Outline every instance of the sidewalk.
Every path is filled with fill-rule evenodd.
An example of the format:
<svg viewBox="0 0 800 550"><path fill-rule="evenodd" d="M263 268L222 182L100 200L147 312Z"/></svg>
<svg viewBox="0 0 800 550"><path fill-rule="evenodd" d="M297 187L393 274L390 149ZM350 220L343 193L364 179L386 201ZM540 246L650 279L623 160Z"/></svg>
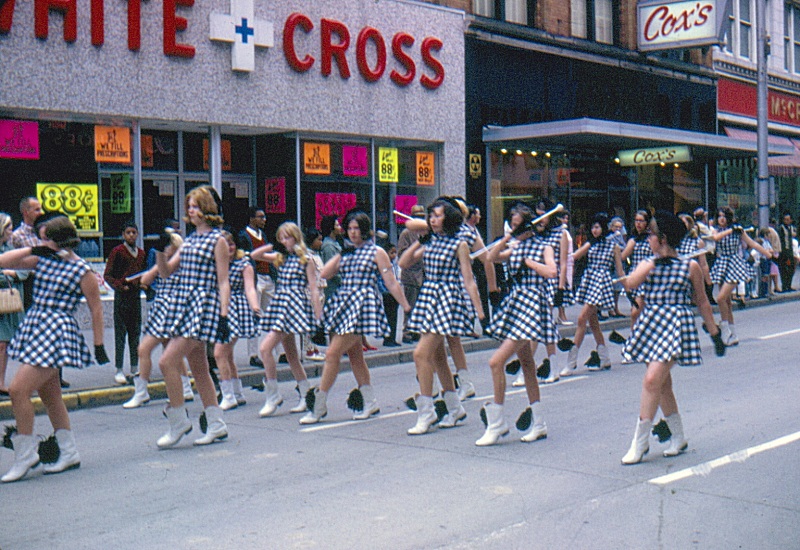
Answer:
<svg viewBox="0 0 800 550"><path fill-rule="evenodd" d="M114 341L112 328L106 327L104 340L107 351L113 362L103 367L95 365L81 370L65 369L63 373L64 379L70 383L70 388L64 390L64 400L69 410L122 404L133 395L133 385L120 386L114 383L115 368L113 364ZM369 342L378 350L364 353L370 368L413 362L414 344L391 348L382 348L380 339L368 338ZM235 349L235 359L244 387L260 384L263 378L263 368L250 367L246 342L239 342ZM166 398L166 393L160 372L157 367L161 351L157 348L153 354L153 372L149 389L152 399ZM747 302L746 308L767 306L771 304L797 300L800 296L800 290L767 298L752 299ZM495 348L499 343L487 337L475 338L464 338L462 342L467 353ZM608 319L600 323L605 334L615 329L627 329L631 323L629 317ZM321 375L323 362L303 361L308 379L316 379ZM0 420L13 419L11 404L8 397L0 397ZM287 364L278 364L278 381L287 381L293 379ZM10 361L5 381L9 384L18 367L18 362ZM577 319L581 307L574 305L567 308L567 318L573 321ZM562 337L574 337L575 326L558 326ZM350 369L349 360L345 357L340 365L342 373ZM38 398L34 400L38 415L45 412ZM83 335L91 342L91 331L86 330ZM129 374L129 364L126 357L124 373ZM734 302L735 311L743 307ZM628 306L624 298L619 305ZM715 314L719 310L714 306Z"/></svg>

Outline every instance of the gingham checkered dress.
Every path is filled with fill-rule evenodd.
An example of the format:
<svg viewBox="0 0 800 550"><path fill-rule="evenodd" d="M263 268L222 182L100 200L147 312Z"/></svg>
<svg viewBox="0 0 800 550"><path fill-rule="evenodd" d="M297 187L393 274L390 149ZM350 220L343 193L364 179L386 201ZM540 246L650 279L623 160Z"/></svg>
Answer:
<svg viewBox="0 0 800 550"><path fill-rule="evenodd" d="M477 228L475 228L466 223L462 223L457 233L457 237L466 242L470 251L471 251L479 235Z"/></svg>
<svg viewBox="0 0 800 550"><path fill-rule="evenodd" d="M341 258L339 270L342 280L339 287L331 298L326 301L324 308L324 325L327 331L336 334L359 334L380 337L387 337L390 331L377 281L379 275L375 264L376 245L371 240Z"/></svg>
<svg viewBox="0 0 800 550"><path fill-rule="evenodd" d="M174 275L177 279L173 296L169 302L165 320L166 331L172 337L183 337L213 343L222 343L217 336L221 308L214 251L217 242L221 235L220 229L214 228L203 234L193 233L185 240L180 252L180 264L178 270Z"/></svg>
<svg viewBox="0 0 800 550"><path fill-rule="evenodd" d="M712 282L717 284L746 282L751 279L750 270L749 266L740 254L740 237L732 232L716 243L716 258L710 273Z"/></svg>
<svg viewBox="0 0 800 550"><path fill-rule="evenodd" d="M475 311L466 291L460 267L457 251L463 240L458 233L456 236L434 235L427 246L423 255L425 278L409 320L407 331L420 334L432 333L450 336L466 336L472 332L475 318Z"/></svg>
<svg viewBox="0 0 800 550"><path fill-rule="evenodd" d="M28 311L14 336L8 349L9 356L25 364L50 368L67 367L81 369L92 364L92 356L74 316L75 311L82 294L80 284L82 276L92 270L83 259L67 260L59 258L39 258L35 271L35 277L33 287L33 305Z"/></svg>
<svg viewBox="0 0 800 550"><path fill-rule="evenodd" d="M702 361L700 344L691 305L693 289L689 274L690 260L676 258L666 265L658 263L643 284L645 305L633 328L630 336L623 347L622 354L626 361L639 362L664 361L675 360L679 365L686 366L700 365Z"/></svg>
<svg viewBox="0 0 800 550"><path fill-rule="evenodd" d="M548 244L547 240L531 237L520 243L512 252L507 263L507 268L514 283L507 296L503 300L499 313L493 320L488 329L490 335L497 340L533 340L543 343L556 343L560 336L551 314L551 307L547 290L549 281L523 264L525 258L530 258L537 262L543 262L545 249Z"/></svg>
<svg viewBox="0 0 800 550"><path fill-rule="evenodd" d="M259 327L255 315L248 302L245 294L244 275L244 270L248 265L252 266L251 260L246 256L232 262L229 267L230 299L228 315L231 338L241 338L248 339L257 336Z"/></svg>
<svg viewBox="0 0 800 550"><path fill-rule="evenodd" d="M632 273L640 263L652 255L652 249L649 243L647 234L636 237L631 237L634 242L634 247L630 259L630 268L629 272ZM643 295L643 288L640 286L632 291L633 296L638 297Z"/></svg>
<svg viewBox="0 0 800 550"><path fill-rule="evenodd" d="M699 240L696 236L692 236L691 234L687 233L682 239L677 249L678 254L683 256L687 256L696 252L699 250L698 246Z"/></svg>
<svg viewBox="0 0 800 550"><path fill-rule="evenodd" d="M582 276L576 296L576 303L594 305L603 309L614 308L613 288L611 273L611 269L614 263L614 247L616 243L601 238L600 241L592 243L588 252L588 264Z"/></svg>
<svg viewBox="0 0 800 550"><path fill-rule="evenodd" d="M166 318L169 305L172 296L177 282L177 275L174 274L169 277L164 279L159 276L156 277L156 296L149 308L146 326L143 330L143 334L152 336L159 339L168 339L170 336L166 326Z"/></svg>
<svg viewBox="0 0 800 550"><path fill-rule="evenodd" d="M286 258L284 264L279 268L275 294L261 319L260 330L264 332L276 331L293 334L306 334L314 331L316 326L308 289L308 283L305 266L300 264L299 257L295 254L288 254ZM313 261L309 256L308 261Z"/></svg>
<svg viewBox="0 0 800 550"><path fill-rule="evenodd" d="M557 227L553 227L544 238L545 242L553 248L554 252L554 258L557 269L557 274L555 278L547 279L548 293L548 303L554 308L553 302L557 289L558 291L559 278L561 270L560 259L561 240L563 232L565 229L564 225L558 225ZM568 287L563 290L563 306L567 306L574 303L572 293Z"/></svg>

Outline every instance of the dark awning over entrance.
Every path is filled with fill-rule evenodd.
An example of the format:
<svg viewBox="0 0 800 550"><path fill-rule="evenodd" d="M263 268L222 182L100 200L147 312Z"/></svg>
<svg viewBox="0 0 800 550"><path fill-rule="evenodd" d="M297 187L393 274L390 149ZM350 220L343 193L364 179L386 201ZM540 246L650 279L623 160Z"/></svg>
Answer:
<svg viewBox="0 0 800 550"><path fill-rule="evenodd" d="M556 149L567 151L583 150L606 154L612 154L620 150L681 145L690 146L694 158L717 160L756 156L757 150L755 142L726 136L661 127L586 118L517 125L504 127L492 126L483 128L483 140L486 145L535 150ZM791 144L768 143L768 153L772 155L792 155L796 151Z"/></svg>

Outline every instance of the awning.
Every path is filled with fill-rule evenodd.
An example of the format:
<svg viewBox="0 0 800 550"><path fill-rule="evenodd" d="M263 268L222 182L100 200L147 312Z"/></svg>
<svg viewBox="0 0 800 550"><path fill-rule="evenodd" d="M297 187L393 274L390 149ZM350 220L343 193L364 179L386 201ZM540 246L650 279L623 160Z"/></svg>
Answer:
<svg viewBox="0 0 800 550"><path fill-rule="evenodd" d="M693 157L715 160L756 156L757 150L755 141L745 140L721 135L645 125L587 118L568 120L507 126L488 126L483 128L483 140L485 144L520 149L562 151L586 150L609 155L620 150L680 145L690 146ZM792 155L796 150L791 142L787 144L769 143L769 155Z"/></svg>
<svg viewBox="0 0 800 550"><path fill-rule="evenodd" d="M784 145L789 144L794 147L793 153L788 155L772 156L768 158L769 174L773 176L793 177L800 176L800 140L796 140L781 136L768 134L768 145ZM725 131L728 136L732 138L750 141L755 143L757 140L757 133L752 131L736 128L731 128L726 126Z"/></svg>

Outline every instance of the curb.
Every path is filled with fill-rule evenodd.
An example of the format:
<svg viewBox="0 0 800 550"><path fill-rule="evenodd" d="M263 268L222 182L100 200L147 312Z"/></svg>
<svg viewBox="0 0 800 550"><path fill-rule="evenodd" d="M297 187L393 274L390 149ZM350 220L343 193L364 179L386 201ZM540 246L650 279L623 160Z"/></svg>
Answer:
<svg viewBox="0 0 800 550"><path fill-rule="evenodd" d="M134 392L133 385L93 388L63 393L63 398L68 411L112 405L120 405L130 399ZM373 368L413 362L414 346L403 346L402 348L386 351L373 352L365 354L369 367ZM800 290L764 298L750 299L745 306L734 302L734 310L763 307L783 302L796 301L800 296ZM469 353L493 349L499 347L499 342L486 337L476 339L466 338L462 340L465 352ZM243 385L250 387L260 384L263 379L263 369L248 366L239 369L239 374ZM604 331L630 327L630 317L606 319L600 323ZM166 388L164 382L159 380L149 384L148 389L152 399L166 399ZM10 400L5 397L0 403L0 421L14 419ZM321 377L323 362L303 365L308 379ZM294 380L289 367L281 365L278 370L278 382L284 382ZM559 325L559 332L562 337L573 337L576 327ZM45 412L40 399L36 397L32 400L37 415ZM350 371L349 359L344 358L341 363L340 372ZM718 313L718 306L713 306L714 313Z"/></svg>

